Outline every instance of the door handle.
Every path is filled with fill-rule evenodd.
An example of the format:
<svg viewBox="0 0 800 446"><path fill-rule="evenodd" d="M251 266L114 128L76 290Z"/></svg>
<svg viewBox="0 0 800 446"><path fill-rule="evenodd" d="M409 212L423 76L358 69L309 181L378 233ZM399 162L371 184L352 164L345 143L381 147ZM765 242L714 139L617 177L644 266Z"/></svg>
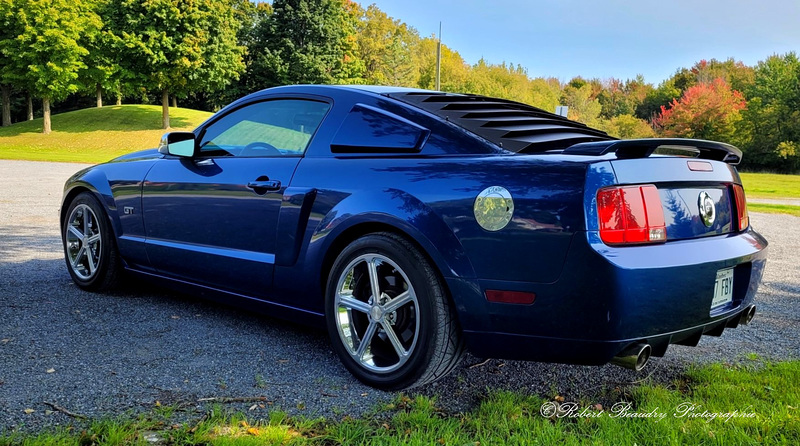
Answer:
<svg viewBox="0 0 800 446"><path fill-rule="evenodd" d="M264 195L267 191L275 191L280 190L281 186L281 182L278 180L255 180L257 181L252 181L247 184L247 187L251 189L255 192L260 195Z"/></svg>

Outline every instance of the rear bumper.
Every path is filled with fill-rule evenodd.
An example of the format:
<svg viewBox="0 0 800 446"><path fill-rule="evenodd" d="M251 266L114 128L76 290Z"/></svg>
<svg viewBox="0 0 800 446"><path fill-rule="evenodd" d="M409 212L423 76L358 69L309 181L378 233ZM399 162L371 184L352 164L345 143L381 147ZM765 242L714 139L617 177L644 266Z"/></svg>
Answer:
<svg viewBox="0 0 800 446"><path fill-rule="evenodd" d="M663 357L670 344L696 346L703 335L721 336L725 328L736 328L749 307L745 307L728 316L720 318L711 323L674 332L621 340L578 340L505 333L495 333L464 331L465 339L471 352L478 357L486 357L584 365L600 365L608 363L611 359L628 346L643 343L652 346L652 356Z"/></svg>
<svg viewBox="0 0 800 446"><path fill-rule="evenodd" d="M477 356L581 364L604 364L628 345L645 342L651 345L655 356L663 355L670 344L696 345L702 334L720 335L726 326L737 326L743 312L752 306L766 263L767 242L756 232L750 230L741 234L671 242L661 245L614 248L604 245L593 232L575 234L560 279L548 284L523 282L447 279L455 299L468 348ZM710 311L717 270L734 268L733 302ZM530 305L488 303L483 294L486 289L514 290L536 293L536 301Z"/></svg>

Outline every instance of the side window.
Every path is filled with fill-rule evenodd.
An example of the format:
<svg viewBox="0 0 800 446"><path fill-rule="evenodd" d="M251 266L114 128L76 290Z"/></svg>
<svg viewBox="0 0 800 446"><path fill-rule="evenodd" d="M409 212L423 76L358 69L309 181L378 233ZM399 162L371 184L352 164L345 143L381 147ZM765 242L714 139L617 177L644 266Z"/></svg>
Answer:
<svg viewBox="0 0 800 446"><path fill-rule="evenodd" d="M324 102L296 99L276 99L251 104L231 112L205 128L200 143L200 156L274 157L279 156L298 156L304 153L313 135L331 106Z"/></svg>
<svg viewBox="0 0 800 446"><path fill-rule="evenodd" d="M412 153L419 152L430 132L426 129L406 119L383 110L377 109L364 104L356 104L345 119L331 143L331 150L335 153Z"/></svg>

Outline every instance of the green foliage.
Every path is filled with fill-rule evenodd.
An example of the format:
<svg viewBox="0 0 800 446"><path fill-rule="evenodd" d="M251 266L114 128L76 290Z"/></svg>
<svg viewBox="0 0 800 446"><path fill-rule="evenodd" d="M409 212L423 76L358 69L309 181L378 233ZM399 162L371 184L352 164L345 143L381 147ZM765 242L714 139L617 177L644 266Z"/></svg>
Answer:
<svg viewBox="0 0 800 446"><path fill-rule="evenodd" d="M651 138L655 137L655 133L652 127L645 121L629 114L613 116L611 119L602 121L600 127L612 136L623 139Z"/></svg>
<svg viewBox="0 0 800 446"><path fill-rule="evenodd" d="M109 28L116 40L115 46L121 56L120 65L128 71L141 74L146 89L164 93L165 100L168 92L184 98L190 91L211 92L219 90L245 70L242 58L245 49L237 44L237 35L240 25L228 0L151 0L144 2L137 0L121 0L108 3L103 13ZM164 127L169 127L168 117L165 117Z"/></svg>
<svg viewBox="0 0 800 446"><path fill-rule="evenodd" d="M662 107L669 108L671 103L682 96L683 92L680 88L676 86L676 81L674 75L673 78L668 79L659 84L657 88L649 90L640 104L636 107L636 116L641 119L650 120L654 119L661 111Z"/></svg>
<svg viewBox="0 0 800 446"><path fill-rule="evenodd" d="M574 80L563 89L562 98L562 104L568 106L568 118L581 122L591 127L599 127L600 123L600 114L602 110L602 106L597 98L594 87L591 83Z"/></svg>
<svg viewBox="0 0 800 446"><path fill-rule="evenodd" d="M364 80L366 84L404 86L411 87L416 86L420 75L417 65L416 56L420 38L417 32L401 21L390 17L373 4L363 11L357 26L357 50L358 58L364 63Z"/></svg>
<svg viewBox="0 0 800 446"><path fill-rule="evenodd" d="M15 66L24 68L23 83L40 97L52 100L59 100L78 90L78 71L87 67L83 60L89 53L81 40L98 32L101 27L101 20L94 11L92 2L71 0L28 0L15 2L15 12L22 31L15 39L16 49L12 51L4 47L3 53L11 54Z"/></svg>
<svg viewBox="0 0 800 446"><path fill-rule="evenodd" d="M362 64L355 56L356 49L355 30L357 14L345 0L275 0L272 5L273 12L258 30L261 34L255 38L263 43L252 62L252 81L265 88L283 84L316 84L338 82L347 83L360 76Z"/></svg>
<svg viewBox="0 0 800 446"><path fill-rule="evenodd" d="M0 84L8 85L19 82L23 76L24 72L21 65L16 65L17 42L17 38L23 31L19 13L19 0L0 0Z"/></svg>
<svg viewBox="0 0 800 446"><path fill-rule="evenodd" d="M744 166L752 168L772 168L785 172L796 172L800 167L800 154L797 149L800 142L800 61L794 52L782 56L774 55L759 63L755 71L755 81L747 93L750 100L744 115L747 126L743 128L752 134L752 138L745 147Z"/></svg>
<svg viewBox="0 0 800 446"><path fill-rule="evenodd" d="M463 92L467 90L470 74L470 67L458 52L442 44L441 49L441 68L440 75L441 83L440 87L441 91L454 92ZM419 71L418 88L434 89L436 76L436 59L438 39L434 37L427 37L420 40L417 50L416 58Z"/></svg>
<svg viewBox="0 0 800 446"><path fill-rule="evenodd" d="M601 113L601 117L607 119L622 115L633 115L637 109L644 101L647 96L653 89L652 85L645 83L643 76L639 75L634 79L623 82L620 80L612 78L602 84L601 90L596 97L602 106Z"/></svg>

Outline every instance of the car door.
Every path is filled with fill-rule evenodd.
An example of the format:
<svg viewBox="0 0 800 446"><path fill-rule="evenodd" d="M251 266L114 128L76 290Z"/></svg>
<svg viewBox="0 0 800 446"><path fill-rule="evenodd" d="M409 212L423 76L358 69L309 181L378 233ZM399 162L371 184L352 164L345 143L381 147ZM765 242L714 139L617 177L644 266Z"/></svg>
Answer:
<svg viewBox="0 0 800 446"><path fill-rule="evenodd" d="M154 268L162 275L262 299L268 296L274 270L277 222L283 194L314 133L330 108L330 104L324 101L290 98L279 98L250 103L230 111L198 129L196 154L192 158L168 156L158 161L149 172L144 183L142 201L148 257Z"/></svg>

